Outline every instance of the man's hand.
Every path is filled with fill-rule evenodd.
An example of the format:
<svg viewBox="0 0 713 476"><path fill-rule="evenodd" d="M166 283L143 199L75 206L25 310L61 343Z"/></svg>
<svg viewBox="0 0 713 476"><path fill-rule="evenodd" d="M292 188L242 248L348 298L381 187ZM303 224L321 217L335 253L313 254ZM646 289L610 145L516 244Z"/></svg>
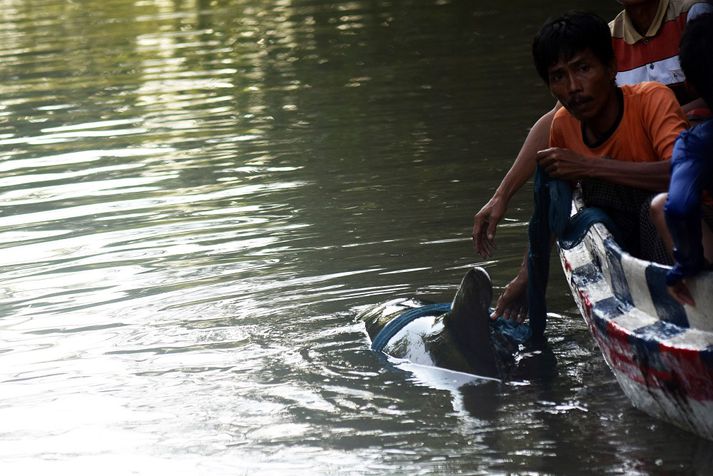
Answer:
<svg viewBox="0 0 713 476"><path fill-rule="evenodd" d="M507 206L500 197L493 196L481 209L474 217L474 223L472 236L473 240L473 245L478 254L485 258L489 257L496 247L494 239L497 225L504 216Z"/></svg>
<svg viewBox="0 0 713 476"><path fill-rule="evenodd" d="M537 152L537 162L551 177L566 180L576 180L588 176L588 172L593 160L580 155L568 149L554 147L546 149Z"/></svg>
<svg viewBox="0 0 713 476"><path fill-rule="evenodd" d="M675 284L668 287L668 291L671 296L678 302L682 305L686 305L695 306L695 302L689 290L685 280L681 280Z"/></svg>
<svg viewBox="0 0 713 476"><path fill-rule="evenodd" d="M518 323L524 322L528 314L527 286L528 280L526 262L523 262L518 274L509 282L497 300L495 308L490 316L491 320L500 317L506 320L512 320Z"/></svg>

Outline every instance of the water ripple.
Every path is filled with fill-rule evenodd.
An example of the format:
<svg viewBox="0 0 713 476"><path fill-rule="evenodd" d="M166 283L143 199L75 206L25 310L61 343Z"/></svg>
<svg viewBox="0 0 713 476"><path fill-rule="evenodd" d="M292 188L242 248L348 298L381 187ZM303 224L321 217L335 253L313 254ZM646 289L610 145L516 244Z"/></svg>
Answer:
<svg viewBox="0 0 713 476"><path fill-rule="evenodd" d="M650 461L663 457L672 473L710 449L629 409L567 295L559 291L551 324L561 372L553 381L507 384L420 368L373 353L354 310L396 297L450 299L464 270L476 263L487 267L498 284L520 263L528 210L525 199L512 202L496 258L477 262L468 239L473 210L513 160L518 136L549 101L535 78L527 82L528 41L545 6L523 1L509 8L448 0L381 2L354 0L83 1L7 0L0 11L0 272L0 420L0 466L9 475L43 471L66 474L427 474L544 472L571 474L586 467L597 473L662 471ZM651 428L649 440L637 440L641 428ZM565 8L564 2L549 2L547 11Z"/></svg>

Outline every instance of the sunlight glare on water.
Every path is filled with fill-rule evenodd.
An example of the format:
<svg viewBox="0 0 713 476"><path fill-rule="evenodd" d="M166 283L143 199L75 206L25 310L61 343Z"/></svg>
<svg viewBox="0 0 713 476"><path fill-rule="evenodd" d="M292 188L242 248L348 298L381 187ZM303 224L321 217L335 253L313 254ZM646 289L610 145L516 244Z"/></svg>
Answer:
<svg viewBox="0 0 713 476"><path fill-rule="evenodd" d="M480 474L521 472L573 474L589 467L592 473L651 473L708 467L710 445L633 410L604 365L561 280L553 282L552 344L558 359L557 375L545 381L499 382L386 359L370 351L363 325L354 318L360 309L400 296L449 301L464 271L476 263L486 267L501 288L522 258L528 196L517 197L499 234L498 254L486 263L474 255L469 239L473 211L486 200L511 162L526 129L552 102L529 65L529 39L547 15L587 2L552 2L546 7L522 1L505 6L460 0L335 1L279 0L105 1L7 0L0 11L0 363L0 468L4 474L58 473L65 474ZM600 12L610 17L619 6L612 2Z"/></svg>

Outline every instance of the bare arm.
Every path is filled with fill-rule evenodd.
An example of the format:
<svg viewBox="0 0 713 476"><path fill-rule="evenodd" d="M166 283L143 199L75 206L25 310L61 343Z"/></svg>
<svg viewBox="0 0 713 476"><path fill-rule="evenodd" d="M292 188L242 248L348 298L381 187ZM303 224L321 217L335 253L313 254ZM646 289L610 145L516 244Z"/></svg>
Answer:
<svg viewBox="0 0 713 476"><path fill-rule="evenodd" d="M521 188L534 173L536 164L536 156L537 152L547 147L549 140L549 135L555 112L561 107L558 103L554 108L540 118L533 126L527 136L515 161L496 190L493 196L498 196L504 199L507 204L515 193Z"/></svg>
<svg viewBox="0 0 713 476"><path fill-rule="evenodd" d="M662 192L667 190L670 178L670 161L646 162L628 162L601 158L594 161L597 165L589 176L593 178L604 180L611 183L656 192Z"/></svg>
<svg viewBox="0 0 713 476"><path fill-rule="evenodd" d="M534 173L536 162L536 155L538 151L547 147L549 139L549 133L555 112L561 107L558 103L553 109L541 117L533 126L529 132L515 160L491 198L474 217L473 236L475 250L482 256L486 257L490 256L495 247L494 237L497 225L502 219L513 196L527 181Z"/></svg>
<svg viewBox="0 0 713 476"><path fill-rule="evenodd" d="M633 162L611 159L603 157L584 157L577 154L568 149L558 148L548 148L537 153L537 159L539 163L552 177L570 180L575 180L585 178L594 178L620 185L658 192L667 190L670 178L670 163L667 159L655 162Z"/></svg>
<svg viewBox="0 0 713 476"><path fill-rule="evenodd" d="M683 108L684 113L688 115L693 110L701 108L708 108L708 106L702 98L697 98L686 104L682 105L682 110Z"/></svg>

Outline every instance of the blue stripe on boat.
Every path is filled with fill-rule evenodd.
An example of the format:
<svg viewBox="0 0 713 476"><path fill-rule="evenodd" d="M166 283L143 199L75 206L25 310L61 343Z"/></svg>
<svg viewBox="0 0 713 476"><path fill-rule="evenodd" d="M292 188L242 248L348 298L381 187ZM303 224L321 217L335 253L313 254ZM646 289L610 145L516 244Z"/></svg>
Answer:
<svg viewBox="0 0 713 476"><path fill-rule="evenodd" d="M590 284L601 280L602 276L600 270L591 262L572 270L572 276L575 283L581 285Z"/></svg>
<svg viewBox="0 0 713 476"><path fill-rule="evenodd" d="M661 360L660 344L662 340L666 340L685 332L685 329L667 322L662 321L658 321L653 324L637 329L631 335L630 340L634 348L636 361L639 365L649 369L655 369L659 371L665 372L669 365Z"/></svg>
<svg viewBox="0 0 713 476"><path fill-rule="evenodd" d="M608 323L610 322L607 316L605 316L598 312L596 305L595 304L593 311L591 315L591 319L594 324L597 328L601 335L609 337Z"/></svg>
<svg viewBox="0 0 713 476"><path fill-rule="evenodd" d="M610 237L604 241L611 278L611 284L614 295L620 300L628 304L633 304L633 302L626 277L621 263L622 255L622 251Z"/></svg>
<svg viewBox="0 0 713 476"><path fill-rule="evenodd" d="M666 268L652 264L647 266L645 274L646 280L650 295L658 317L663 320L687 328L690 326L684 308L669 295L665 282Z"/></svg>
<svg viewBox="0 0 713 476"><path fill-rule="evenodd" d="M594 305L594 309L596 313L607 319L613 319L620 316L625 312L622 308L621 302L614 297L609 297L598 302Z"/></svg>
<svg viewBox="0 0 713 476"><path fill-rule="evenodd" d="M645 340L649 340L658 342L672 338L686 331L686 329L672 323L664 321L656 321L655 323L648 325L642 327L634 330L633 334Z"/></svg>
<svg viewBox="0 0 713 476"><path fill-rule="evenodd" d="M709 368L713 368L713 345L709 345L703 350L699 351L698 355L699 355L702 362Z"/></svg>

